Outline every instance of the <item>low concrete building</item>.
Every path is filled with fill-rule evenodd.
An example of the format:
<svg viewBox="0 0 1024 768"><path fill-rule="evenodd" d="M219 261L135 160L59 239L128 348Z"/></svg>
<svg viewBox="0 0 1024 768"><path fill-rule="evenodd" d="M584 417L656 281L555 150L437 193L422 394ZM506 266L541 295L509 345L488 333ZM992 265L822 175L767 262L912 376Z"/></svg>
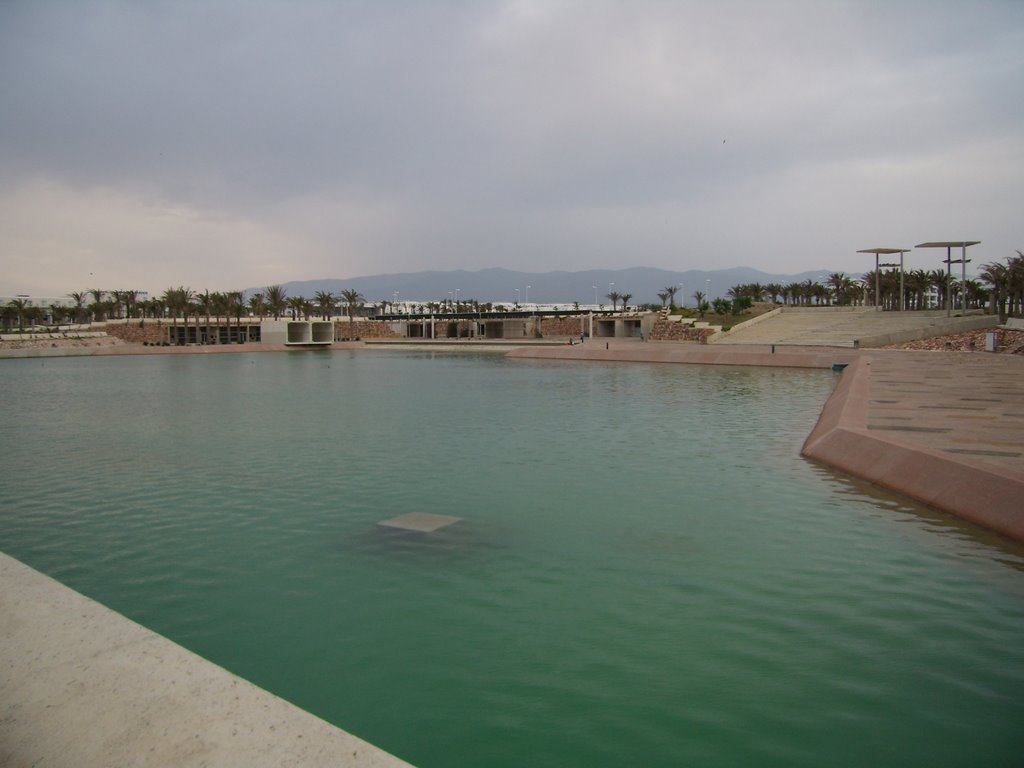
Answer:
<svg viewBox="0 0 1024 768"><path fill-rule="evenodd" d="M280 344L288 346L304 346L308 347L323 346L330 346L334 341L334 323L329 321L287 320L263 320L261 324L261 342L269 344Z"/></svg>

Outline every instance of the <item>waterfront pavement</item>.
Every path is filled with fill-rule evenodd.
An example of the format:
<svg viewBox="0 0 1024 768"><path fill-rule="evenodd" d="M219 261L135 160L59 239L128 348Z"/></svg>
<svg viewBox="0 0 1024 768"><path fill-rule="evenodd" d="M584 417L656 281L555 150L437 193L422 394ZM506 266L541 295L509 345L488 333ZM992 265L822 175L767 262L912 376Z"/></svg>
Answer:
<svg viewBox="0 0 1024 768"><path fill-rule="evenodd" d="M261 689L0 552L0 767L51 766L55 768L108 768L112 766L259 768L299 766L394 768L408 764Z"/></svg>
<svg viewBox="0 0 1024 768"><path fill-rule="evenodd" d="M816 347L690 345L597 340L579 345L517 350L508 355L514 358L765 366L830 369L847 365L803 449L804 456L1024 542L1024 356L975 352L918 351Z"/></svg>

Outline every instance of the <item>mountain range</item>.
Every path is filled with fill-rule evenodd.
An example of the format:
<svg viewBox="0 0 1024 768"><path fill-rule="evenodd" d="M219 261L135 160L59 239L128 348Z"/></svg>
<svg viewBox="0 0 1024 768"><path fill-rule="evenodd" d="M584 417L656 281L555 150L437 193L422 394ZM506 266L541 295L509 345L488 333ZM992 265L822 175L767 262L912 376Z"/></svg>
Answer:
<svg viewBox="0 0 1024 768"><path fill-rule="evenodd" d="M453 299L457 290L459 300L476 300L480 302L566 304L608 303L607 295L611 290L631 294L631 303L660 303L657 294L667 286L684 286L676 298L677 303L684 297L691 304L694 291L703 290L709 299L725 296L731 286L748 283L791 283L809 280L823 282L833 270L821 270L790 274L768 273L745 267L707 271L693 270L681 272L645 267L635 267L617 270L525 272L496 268L478 270L433 271L365 276L346 279L320 279L282 283L288 295L312 298L317 291L326 291L337 295L343 290L356 290L370 303L395 300L423 302ZM246 296L265 289L261 286L247 289ZM857 279L861 273L846 273Z"/></svg>

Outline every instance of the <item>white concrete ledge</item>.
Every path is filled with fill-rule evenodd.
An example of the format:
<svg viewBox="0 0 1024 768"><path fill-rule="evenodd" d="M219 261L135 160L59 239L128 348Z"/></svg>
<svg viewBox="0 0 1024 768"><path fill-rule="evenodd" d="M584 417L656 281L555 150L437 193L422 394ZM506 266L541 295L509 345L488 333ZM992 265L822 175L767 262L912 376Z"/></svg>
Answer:
<svg viewBox="0 0 1024 768"><path fill-rule="evenodd" d="M45 765L61 768L208 766L258 768L274 766L404 766L408 764L261 689L0 552L0 765L10 768Z"/></svg>

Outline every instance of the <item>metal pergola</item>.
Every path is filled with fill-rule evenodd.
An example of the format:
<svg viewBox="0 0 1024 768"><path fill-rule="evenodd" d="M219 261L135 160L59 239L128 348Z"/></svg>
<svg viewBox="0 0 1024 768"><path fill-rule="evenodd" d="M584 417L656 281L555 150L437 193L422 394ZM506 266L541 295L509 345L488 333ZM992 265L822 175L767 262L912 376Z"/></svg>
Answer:
<svg viewBox="0 0 1024 768"><path fill-rule="evenodd" d="M900 295L898 305L898 310L903 311L904 295L904 254L912 249L890 248L881 248L859 249L858 253L874 253L876 258L875 281L875 291L874 296L875 302L875 306L880 308L880 267L894 267L898 266L900 270ZM879 263L879 255L890 255L900 253L900 259L899 263Z"/></svg>
<svg viewBox="0 0 1024 768"><path fill-rule="evenodd" d="M918 244L914 248L947 248L947 257L945 261L947 268L947 280L946 293L947 317L951 316L952 303L951 298L952 291L951 276L951 264L960 263L962 268L961 285L961 309L966 314L966 263L970 263L966 258L966 248L980 243L982 241L937 241ZM953 247L961 248L961 259L952 261L951 252Z"/></svg>

